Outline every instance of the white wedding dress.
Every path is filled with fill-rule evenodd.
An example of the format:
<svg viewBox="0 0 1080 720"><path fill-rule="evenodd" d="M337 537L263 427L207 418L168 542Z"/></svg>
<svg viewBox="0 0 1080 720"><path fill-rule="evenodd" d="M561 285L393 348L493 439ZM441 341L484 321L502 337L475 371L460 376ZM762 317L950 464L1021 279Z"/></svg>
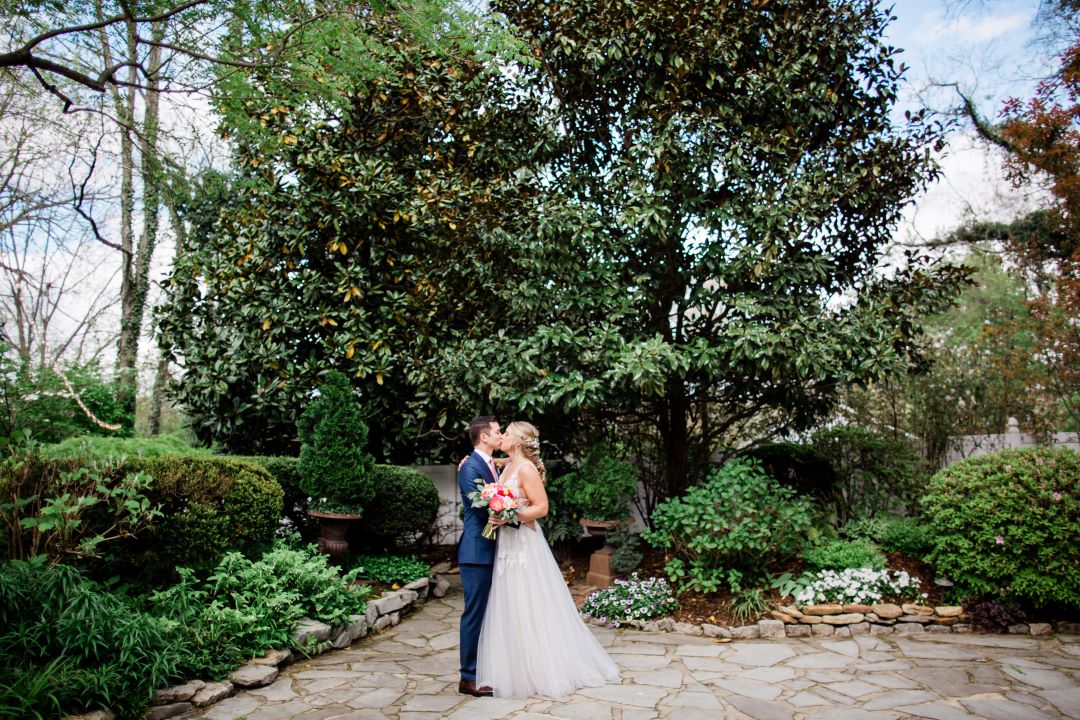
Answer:
<svg viewBox="0 0 1080 720"><path fill-rule="evenodd" d="M504 526L498 529L497 550L489 599L479 639L477 666L477 686L490 685L495 697L520 698L538 696L564 698L584 686L599 686L619 680L619 670L581 619L563 577L538 524L534 528L523 524L518 528ZM521 492L516 471L504 482L520 497Z"/></svg>

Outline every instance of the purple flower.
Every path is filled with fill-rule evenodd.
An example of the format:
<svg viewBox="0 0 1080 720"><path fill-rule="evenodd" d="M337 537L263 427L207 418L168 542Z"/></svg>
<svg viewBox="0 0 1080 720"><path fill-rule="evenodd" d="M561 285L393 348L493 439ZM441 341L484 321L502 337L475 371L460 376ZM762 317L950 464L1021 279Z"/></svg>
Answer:
<svg viewBox="0 0 1080 720"><path fill-rule="evenodd" d="M1053 494L1053 498L1055 502L1060 502L1062 498L1062 494L1059 492L1054 492Z"/></svg>

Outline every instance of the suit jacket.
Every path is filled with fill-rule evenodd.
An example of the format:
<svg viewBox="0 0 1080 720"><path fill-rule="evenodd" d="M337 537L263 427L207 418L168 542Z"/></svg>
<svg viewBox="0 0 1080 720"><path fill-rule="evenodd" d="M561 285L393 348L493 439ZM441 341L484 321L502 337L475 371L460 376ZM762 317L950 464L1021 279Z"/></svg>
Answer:
<svg viewBox="0 0 1080 720"><path fill-rule="evenodd" d="M489 518L489 514L486 508L472 508L472 501L467 498L467 494L476 490L476 480L480 479L487 483L497 481L484 459L474 450L459 470L457 477L463 504L463 531L458 550L458 563L493 565L495 555L495 542L484 538L481 534Z"/></svg>

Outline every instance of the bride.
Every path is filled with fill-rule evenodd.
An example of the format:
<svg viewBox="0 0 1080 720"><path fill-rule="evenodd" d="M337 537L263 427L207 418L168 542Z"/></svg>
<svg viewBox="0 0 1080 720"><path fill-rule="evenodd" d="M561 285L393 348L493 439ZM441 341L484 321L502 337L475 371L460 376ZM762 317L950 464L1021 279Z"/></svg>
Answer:
<svg viewBox="0 0 1080 720"><path fill-rule="evenodd" d="M560 571L536 520L547 515L548 501L544 487L545 469L539 455L538 430L528 422L513 422L504 431L500 448L509 455L510 464L505 468L499 481L511 487L517 496L528 499L528 505L518 512L520 527L504 525L498 530L494 575L479 640L476 683L491 686L495 697L527 697L539 695L562 698L585 686L598 686L620 679L617 667L582 621Z"/></svg>

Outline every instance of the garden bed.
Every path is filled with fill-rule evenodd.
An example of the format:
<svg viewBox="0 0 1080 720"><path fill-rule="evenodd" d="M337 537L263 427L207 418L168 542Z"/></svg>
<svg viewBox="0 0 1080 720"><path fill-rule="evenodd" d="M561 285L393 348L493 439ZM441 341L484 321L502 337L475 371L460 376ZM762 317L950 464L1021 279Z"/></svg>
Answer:
<svg viewBox="0 0 1080 720"><path fill-rule="evenodd" d="M725 589L719 592L707 594L691 590L678 595L679 609L671 616L673 620L698 625L706 623L724 626L741 625L733 616L730 609L734 594ZM906 557L898 553L889 553L888 558L888 568L898 570L904 570L914 577L918 577L923 591L928 593L927 604L938 605L944 602L942 589L934 584L933 568L921 560ZM589 555L578 552L562 560L559 565L568 584L572 586L585 584L589 566ZM663 569L666 562L664 551L643 547L641 551L645 557L637 570L641 577L666 577ZM765 589L765 600L773 607L784 603L777 590ZM794 562L783 570L796 575L802 572L801 562Z"/></svg>

